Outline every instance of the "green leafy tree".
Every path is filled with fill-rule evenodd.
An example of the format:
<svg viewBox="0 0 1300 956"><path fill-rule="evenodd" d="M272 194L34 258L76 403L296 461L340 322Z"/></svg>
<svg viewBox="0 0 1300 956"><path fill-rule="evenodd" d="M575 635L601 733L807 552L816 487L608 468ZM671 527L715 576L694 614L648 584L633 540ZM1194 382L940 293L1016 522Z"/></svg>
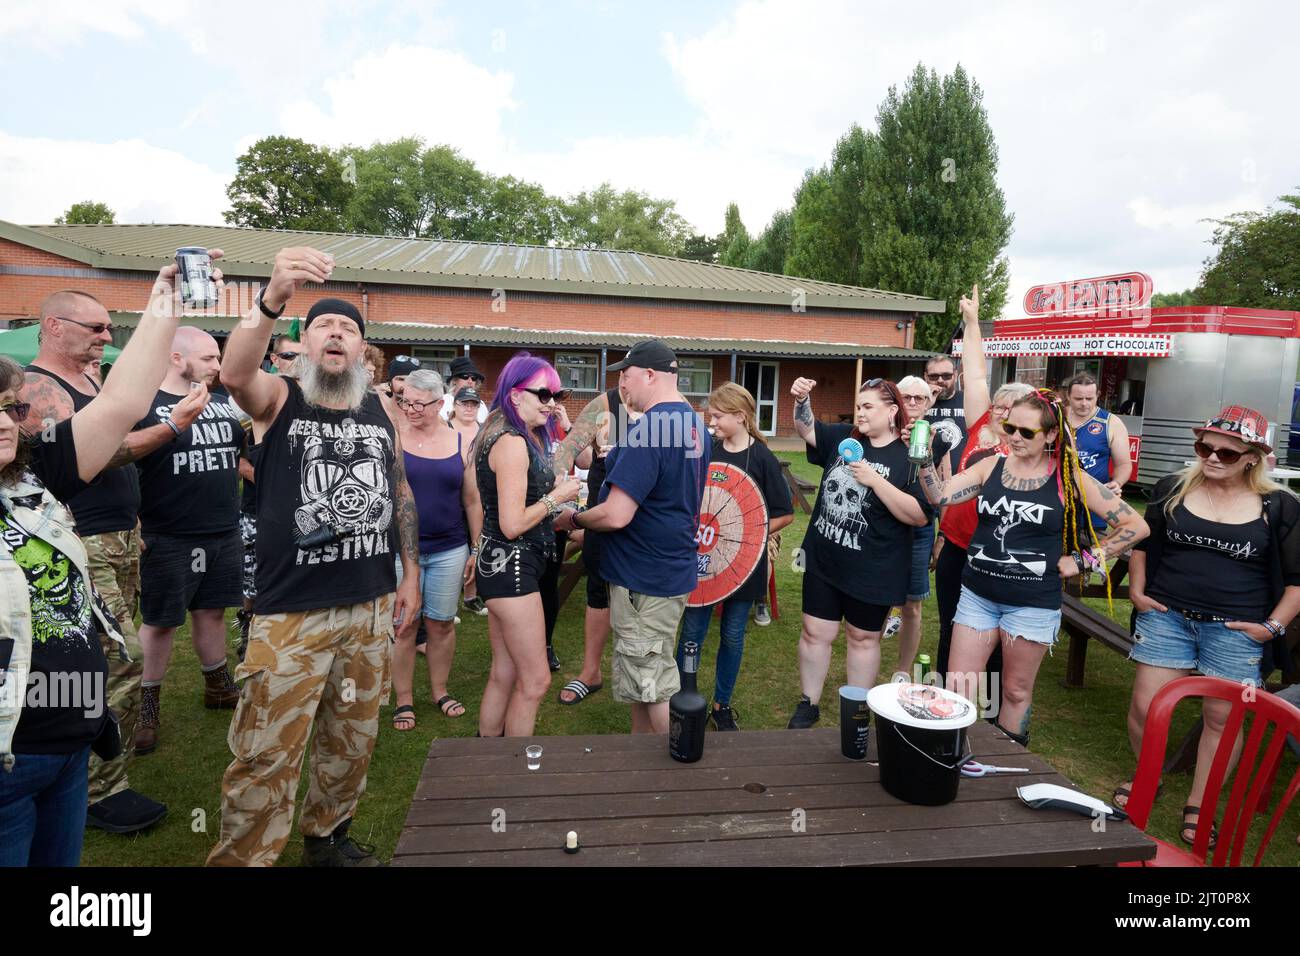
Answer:
<svg viewBox="0 0 1300 956"><path fill-rule="evenodd" d="M545 245L556 239L560 220L560 201L547 194L540 185L520 180L512 176L487 177L484 187L479 218L473 225L471 237L482 241Z"/></svg>
<svg viewBox="0 0 1300 956"><path fill-rule="evenodd" d="M833 282L862 285L864 236L868 227L864 205L865 165L870 136L855 124L835 145L830 162L819 170L809 171L796 194L792 212L790 246L785 268L791 274Z"/></svg>
<svg viewBox="0 0 1300 956"><path fill-rule="evenodd" d="M1158 293L1153 295L1150 302L1150 308L1158 308L1174 306L1190 306L1200 304L1193 288L1181 292L1167 293Z"/></svg>
<svg viewBox="0 0 1300 956"><path fill-rule="evenodd" d="M947 300L947 313L922 317L917 326L916 346L946 350L958 319L958 300L974 284L979 283L982 318L998 316L1006 300L1009 272L1004 252L1012 231L1013 218L1006 210L1003 192L997 187L998 152L982 101L982 92L959 64L951 75L942 78L918 64L901 94L892 86L877 114L877 133L868 139L864 163L862 285Z"/></svg>
<svg viewBox="0 0 1300 956"><path fill-rule="evenodd" d="M379 235L452 239L474 239L476 227L483 218L483 204L488 181L472 162L447 145L426 148L420 138L410 137L379 143L363 148L349 148L344 151L354 158L357 182L345 218L348 230Z"/></svg>
<svg viewBox="0 0 1300 956"><path fill-rule="evenodd" d="M1263 212L1241 212L1217 221L1212 241L1217 251L1206 260L1200 284L1194 293L1202 304L1293 310L1300 309L1300 195L1284 195L1278 198L1285 208Z"/></svg>
<svg viewBox="0 0 1300 956"><path fill-rule="evenodd" d="M561 203L558 241L572 247L616 249L674 256L693 232L689 223L678 213L672 200L655 199L644 193L630 190L619 193L607 182L590 192L580 192Z"/></svg>
<svg viewBox="0 0 1300 956"><path fill-rule="evenodd" d="M115 220L115 212L105 203L88 200L72 204L63 214L55 219L56 224L80 225L85 224L113 224Z"/></svg>
<svg viewBox="0 0 1300 956"><path fill-rule="evenodd" d="M722 265L744 267L748 256L751 238L743 223L737 204L733 202L728 205L724 219L724 230L719 239L719 261Z"/></svg>
<svg viewBox="0 0 1300 956"><path fill-rule="evenodd" d="M754 270L779 274L785 271L785 264L790 250L793 216L791 210L781 210L776 213L770 223L750 245L744 263L745 267Z"/></svg>
<svg viewBox="0 0 1300 956"><path fill-rule="evenodd" d="M719 262L721 235L712 237L697 233L687 236L677 254L681 258L713 264Z"/></svg>
<svg viewBox="0 0 1300 956"><path fill-rule="evenodd" d="M272 136L259 140L237 160L237 172L226 191L232 207L223 214L226 223L256 228L338 231L344 228L344 211L353 190L349 165L329 150L292 137Z"/></svg>

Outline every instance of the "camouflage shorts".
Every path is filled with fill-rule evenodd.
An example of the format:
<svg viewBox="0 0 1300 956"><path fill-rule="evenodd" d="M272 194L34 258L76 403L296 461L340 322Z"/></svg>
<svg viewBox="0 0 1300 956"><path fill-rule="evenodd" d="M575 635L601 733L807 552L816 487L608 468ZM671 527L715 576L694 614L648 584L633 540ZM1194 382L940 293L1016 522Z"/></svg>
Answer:
<svg viewBox="0 0 1300 956"><path fill-rule="evenodd" d="M677 630L689 596L663 597L637 594L634 599L628 589L611 583L609 587L613 652L611 660L611 674L614 699L625 703L657 703L666 701L680 689L680 678L674 655Z"/></svg>

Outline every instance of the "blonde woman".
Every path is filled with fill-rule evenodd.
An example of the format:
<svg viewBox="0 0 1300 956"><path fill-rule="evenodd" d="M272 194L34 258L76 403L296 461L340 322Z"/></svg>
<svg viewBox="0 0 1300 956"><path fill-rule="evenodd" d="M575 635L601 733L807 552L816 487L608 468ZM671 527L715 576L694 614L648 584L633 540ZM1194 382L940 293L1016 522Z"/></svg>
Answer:
<svg viewBox="0 0 1300 956"><path fill-rule="evenodd" d="M1130 558L1129 594L1136 613L1135 647L1129 656L1137 666L1127 728L1135 754L1140 753L1144 725L1152 696L1164 685L1193 671L1258 687L1276 659L1265 654L1268 644L1283 645L1282 633L1300 608L1300 500L1267 477L1266 419L1260 412L1241 406L1228 406L1202 427L1194 428L1196 460L1187 468L1158 482L1146 512L1152 535ZM1180 834L1184 842L1192 845L1210 767L1231 707L1227 702L1205 699L1197 763ZM1115 806L1126 806L1132 782L1115 789Z"/></svg>
<svg viewBox="0 0 1300 956"><path fill-rule="evenodd" d="M750 476L763 495L768 511L768 526L764 539L793 522L793 510L790 492L777 460L756 425L757 412L755 399L745 388L733 382L728 382L711 392L708 402L710 427L713 433L711 465L732 464ZM709 716L718 731L734 731L739 729L731 702L740 668L750 610L754 602L763 600L767 593L768 571L767 551L765 546L759 565L736 592L721 602L720 646L715 677L714 701ZM689 640L703 648L716 605L686 608L675 655L680 669L684 664L684 646Z"/></svg>

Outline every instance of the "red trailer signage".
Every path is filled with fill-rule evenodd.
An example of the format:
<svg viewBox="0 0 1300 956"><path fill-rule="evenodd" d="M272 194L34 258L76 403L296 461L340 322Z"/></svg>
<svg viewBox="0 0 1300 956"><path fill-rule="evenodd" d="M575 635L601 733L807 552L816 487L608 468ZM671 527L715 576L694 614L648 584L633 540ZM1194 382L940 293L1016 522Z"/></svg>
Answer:
<svg viewBox="0 0 1300 956"><path fill-rule="evenodd" d="M1149 306L1154 284L1150 276L1139 272L1122 274L1040 285L1031 288L1025 293L1024 310L1028 316L1069 315L1122 315Z"/></svg>

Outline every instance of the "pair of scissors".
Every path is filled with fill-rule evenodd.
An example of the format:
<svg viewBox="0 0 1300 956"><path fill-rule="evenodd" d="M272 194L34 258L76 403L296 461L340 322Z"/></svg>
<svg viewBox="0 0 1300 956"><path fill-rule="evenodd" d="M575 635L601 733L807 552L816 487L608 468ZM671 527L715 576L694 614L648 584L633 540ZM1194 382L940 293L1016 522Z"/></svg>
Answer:
<svg viewBox="0 0 1300 956"><path fill-rule="evenodd" d="M977 778L1000 773L1028 773L1030 768L1014 767L1005 767L981 764L973 759L969 759L960 766L961 775L968 777Z"/></svg>

